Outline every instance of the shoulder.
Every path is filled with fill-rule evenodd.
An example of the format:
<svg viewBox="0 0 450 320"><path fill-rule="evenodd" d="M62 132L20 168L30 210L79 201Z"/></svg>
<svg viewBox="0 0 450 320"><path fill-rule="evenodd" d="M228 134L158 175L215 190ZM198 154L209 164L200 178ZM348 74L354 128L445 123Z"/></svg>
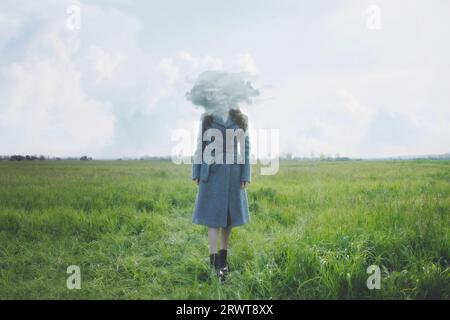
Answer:
<svg viewBox="0 0 450 320"><path fill-rule="evenodd" d="M245 114L239 109L237 109L236 114L237 114L245 120L248 121L248 116Z"/></svg>
<svg viewBox="0 0 450 320"><path fill-rule="evenodd" d="M207 127L210 126L213 119L212 115L206 112L205 112L201 114L200 120L201 122L203 127Z"/></svg>
<svg viewBox="0 0 450 320"><path fill-rule="evenodd" d="M205 112L201 114L200 117L200 121L203 122L203 121L207 121L212 117L209 113Z"/></svg>
<svg viewBox="0 0 450 320"><path fill-rule="evenodd" d="M249 121L248 120L248 116L245 114L241 112L242 120L243 118L242 123L246 131L248 129L248 125Z"/></svg>
<svg viewBox="0 0 450 320"><path fill-rule="evenodd" d="M249 127L249 122L248 117L247 115L242 113L244 126L245 131L248 131Z"/></svg>
<svg viewBox="0 0 450 320"><path fill-rule="evenodd" d="M234 122L241 128L245 130L247 130L248 124L248 117L244 114L238 109L231 109L230 111L230 115Z"/></svg>

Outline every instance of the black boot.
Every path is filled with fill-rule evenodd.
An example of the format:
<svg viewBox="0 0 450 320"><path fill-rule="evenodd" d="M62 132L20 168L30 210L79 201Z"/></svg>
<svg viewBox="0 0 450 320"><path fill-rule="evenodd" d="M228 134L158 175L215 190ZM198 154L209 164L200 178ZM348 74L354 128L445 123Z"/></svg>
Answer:
<svg viewBox="0 0 450 320"><path fill-rule="evenodd" d="M216 253L217 254L210 254L210 264L211 268L214 268L215 273L217 277L218 277L220 281L224 281L225 279L225 275L221 267L221 264L220 255Z"/></svg>
<svg viewBox="0 0 450 320"><path fill-rule="evenodd" d="M219 267L221 271L226 276L229 270L227 260L227 251L226 249L222 249L220 250L219 251Z"/></svg>
<svg viewBox="0 0 450 320"><path fill-rule="evenodd" d="M219 254L215 253L216 254L210 254L210 264L211 268L214 268L216 272L220 269L219 264Z"/></svg>

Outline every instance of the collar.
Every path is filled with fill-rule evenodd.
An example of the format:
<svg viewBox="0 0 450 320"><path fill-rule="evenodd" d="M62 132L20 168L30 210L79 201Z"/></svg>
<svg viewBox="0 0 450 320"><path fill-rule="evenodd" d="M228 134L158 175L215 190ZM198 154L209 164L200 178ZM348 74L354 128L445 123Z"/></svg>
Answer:
<svg viewBox="0 0 450 320"><path fill-rule="evenodd" d="M228 117L226 121L224 122L221 116L220 116L213 114L212 115L213 121L222 126L226 127L230 126L233 122L230 115Z"/></svg>

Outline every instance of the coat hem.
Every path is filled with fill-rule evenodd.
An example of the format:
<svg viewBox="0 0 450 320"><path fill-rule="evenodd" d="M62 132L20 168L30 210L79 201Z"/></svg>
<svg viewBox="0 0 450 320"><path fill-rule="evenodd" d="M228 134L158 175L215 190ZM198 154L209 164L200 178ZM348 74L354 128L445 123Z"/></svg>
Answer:
<svg viewBox="0 0 450 320"><path fill-rule="evenodd" d="M249 223L247 222L239 223L235 224L231 224L226 226L218 225L213 225L205 223L199 222L197 222L193 221L192 223L194 224L206 226L212 228L221 228L232 227L236 227L246 225Z"/></svg>

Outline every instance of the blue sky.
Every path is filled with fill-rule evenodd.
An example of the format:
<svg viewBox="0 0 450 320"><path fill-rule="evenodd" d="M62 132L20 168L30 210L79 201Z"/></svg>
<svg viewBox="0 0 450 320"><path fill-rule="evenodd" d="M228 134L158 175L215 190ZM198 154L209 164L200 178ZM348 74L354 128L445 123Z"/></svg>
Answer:
<svg viewBox="0 0 450 320"><path fill-rule="evenodd" d="M303 156L325 154L358 157L376 157L449 152L450 142L450 95L449 90L450 22L447 16L450 8L448 1L403 0L399 1L199 1L55 1L7 0L0 2L0 154L42 154L54 156L77 156L84 154L102 158L169 154L176 143L170 139L173 131L181 128L195 135L195 126L202 111L187 102L183 96L200 72L213 69L253 73L255 86L262 92L252 105L241 107L249 116L251 130L280 129L280 152ZM67 8L75 4L80 10L80 29L69 29L66 24L68 17ZM380 28L371 28L368 24L370 4L379 9Z"/></svg>

